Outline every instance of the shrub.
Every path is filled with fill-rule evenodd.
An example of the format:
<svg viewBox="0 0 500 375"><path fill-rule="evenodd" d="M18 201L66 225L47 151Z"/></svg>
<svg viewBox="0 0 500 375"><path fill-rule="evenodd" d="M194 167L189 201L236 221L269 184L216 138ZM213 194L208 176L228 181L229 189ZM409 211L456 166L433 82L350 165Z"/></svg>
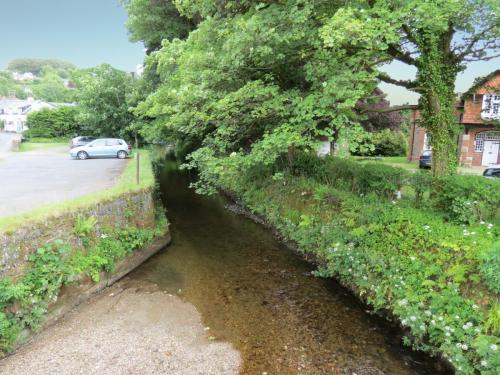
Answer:
<svg viewBox="0 0 500 375"><path fill-rule="evenodd" d="M500 206L500 182L492 179L487 179L481 176L463 176L457 175L444 178L440 181L441 185L440 191L435 195L434 200L435 206L445 212L450 219L465 223L470 223L483 220L496 220Z"/></svg>
<svg viewBox="0 0 500 375"><path fill-rule="evenodd" d="M489 289L496 293L500 293L500 242L496 242L490 247L485 249L480 253L479 258L480 265L479 266L480 273L482 278L487 285Z"/></svg>
<svg viewBox="0 0 500 375"><path fill-rule="evenodd" d="M51 109L45 108L32 113L28 116L27 123L28 131L24 134L28 138L36 137L55 138L68 138L77 135L81 129L76 118L78 111L77 107L61 107L56 109Z"/></svg>
<svg viewBox="0 0 500 375"><path fill-rule="evenodd" d="M405 134L401 131L394 131L389 129L385 129L377 132L367 132L362 144L366 147L359 148L364 152L356 152L355 155L368 156L402 156L406 155L408 142Z"/></svg>

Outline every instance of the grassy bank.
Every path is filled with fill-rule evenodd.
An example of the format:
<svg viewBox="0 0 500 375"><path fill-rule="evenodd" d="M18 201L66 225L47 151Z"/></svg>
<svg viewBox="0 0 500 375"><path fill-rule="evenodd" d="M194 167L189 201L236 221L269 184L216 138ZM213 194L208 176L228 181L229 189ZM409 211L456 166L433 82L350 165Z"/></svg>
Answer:
<svg viewBox="0 0 500 375"><path fill-rule="evenodd" d="M24 214L0 218L0 232L7 232L16 229L19 225L44 219L48 217L57 215L69 210L73 210L88 207L102 201L110 200L124 193L136 191L153 187L155 183L151 160L151 153L147 150L139 150L141 155L140 160L140 180L138 185L136 182L136 159L130 159L126 161L127 164L119 180L113 187L76 198L76 199L59 203L46 205Z"/></svg>
<svg viewBox="0 0 500 375"><path fill-rule="evenodd" d="M386 310L399 322L406 332L405 344L435 355L440 355L453 366L458 374L481 374L491 375L500 373L500 247L498 226L494 224L498 207L498 193L484 197L496 205L488 210L487 204L473 200L475 192L495 192L494 182L484 182L478 177L457 177L447 181L448 194L444 194L436 204L428 198L396 200L392 193L398 185L401 172L369 165L357 175L350 163L332 161L320 165L316 162L296 165L285 171L281 168L263 167L244 173L212 163L200 175L208 175L222 187L234 193L252 211L268 220L286 239L296 242L302 251L315 255L323 265L317 272L317 276L336 277L376 310Z"/></svg>

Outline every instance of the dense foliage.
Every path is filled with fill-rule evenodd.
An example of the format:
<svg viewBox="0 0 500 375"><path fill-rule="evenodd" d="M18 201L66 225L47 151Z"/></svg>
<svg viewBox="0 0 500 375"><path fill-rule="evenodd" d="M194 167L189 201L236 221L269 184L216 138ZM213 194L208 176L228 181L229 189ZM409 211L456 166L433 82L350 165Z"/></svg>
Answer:
<svg viewBox="0 0 500 375"><path fill-rule="evenodd" d="M5 354L12 348L23 329L37 330L50 305L56 301L62 286L76 282L85 277L91 278L94 282L98 282L103 272L113 272L118 261L135 251L142 249L156 237L164 233L166 226L164 215L159 215L156 228L142 228L131 225L122 228L102 227L96 226L96 220L92 217L79 217L75 220L73 233L80 240L73 244L67 243L60 240L54 240L39 248L29 256L29 266L21 278L14 280L7 278L0 278L0 356Z"/></svg>
<svg viewBox="0 0 500 375"><path fill-rule="evenodd" d="M134 117L129 110L129 104L126 99L134 92L134 80L132 76L125 72L114 68L108 64L103 64L94 68L78 71L74 76L76 87L76 99L78 103L79 111L78 120L81 125L82 132L86 135L116 137L120 136L125 137L130 136L130 126L134 121Z"/></svg>
<svg viewBox="0 0 500 375"><path fill-rule="evenodd" d="M50 138L64 138L78 135L81 131L77 118L79 111L77 107L71 106L64 106L56 109L52 109L44 108L38 111L30 113L28 116L27 123L28 130L23 134L27 138L35 137Z"/></svg>
<svg viewBox="0 0 500 375"><path fill-rule="evenodd" d="M405 343L421 350L440 355L453 366L458 374L497 374L500 370L500 334L498 294L499 249L498 212L500 205L499 182L480 178L449 177L447 187L455 186L452 205L468 210L466 216L456 215L453 207L444 207L426 194L418 209L412 190L422 192L422 185L426 183L428 192L430 179L429 173L407 175L406 171L379 164L367 164L341 159L321 160L305 155L296 158L291 168L284 171L282 164L254 168L246 174L241 174L236 165L211 163L203 166L202 173L217 181L218 187L231 192L255 213L264 217L279 230L285 239L295 241L302 251L315 255L323 265L317 272L318 276L336 277L376 309L389 310L399 321L406 332ZM488 219L470 206L480 206L484 203L490 204ZM394 190L401 188L407 190L402 199L395 199ZM475 196L469 185L474 185L484 196ZM472 202L477 197L482 201Z"/></svg>
<svg viewBox="0 0 500 375"><path fill-rule="evenodd" d="M168 0L121 0L128 13L128 19L126 25L130 32L130 38L132 42L142 41L147 49L151 51L159 49L163 39L185 38L193 28L193 22L180 15L172 1Z"/></svg>
<svg viewBox="0 0 500 375"><path fill-rule="evenodd" d="M31 73L36 76L40 76L45 68L48 67L56 71L58 75L62 78L69 78L69 73L77 67L71 63L65 61L54 59L46 59L24 58L16 59L9 62L6 69L12 72L25 73Z"/></svg>

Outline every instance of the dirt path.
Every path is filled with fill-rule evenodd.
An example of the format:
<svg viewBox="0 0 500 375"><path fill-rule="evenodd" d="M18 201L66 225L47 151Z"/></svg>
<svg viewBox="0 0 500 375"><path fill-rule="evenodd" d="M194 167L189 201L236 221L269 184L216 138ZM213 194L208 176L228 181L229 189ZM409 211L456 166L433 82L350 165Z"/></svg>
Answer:
<svg viewBox="0 0 500 375"><path fill-rule="evenodd" d="M240 355L229 344L215 341L210 335L210 328L202 326L199 314L193 306L172 295L159 291L154 284L147 284L125 279L80 306L56 324L42 332L29 343L10 356L0 362L0 374L10 375L77 374L121 375L172 374L186 375L197 374L237 374L240 362Z"/></svg>

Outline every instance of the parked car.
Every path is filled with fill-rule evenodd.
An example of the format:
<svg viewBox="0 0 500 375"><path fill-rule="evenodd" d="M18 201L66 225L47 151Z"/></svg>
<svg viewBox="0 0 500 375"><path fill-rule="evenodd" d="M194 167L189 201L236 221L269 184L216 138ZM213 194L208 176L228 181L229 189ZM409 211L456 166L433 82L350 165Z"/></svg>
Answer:
<svg viewBox="0 0 500 375"><path fill-rule="evenodd" d="M430 169L432 164L432 151L424 151L420 157L419 160L419 168L422 169Z"/></svg>
<svg viewBox="0 0 500 375"><path fill-rule="evenodd" d="M124 140L115 138L103 138L101 139L97 139L85 145L72 148L70 152L71 157L81 159L79 160L84 160L88 158L109 157L116 157L120 159L126 159L130 153L132 148Z"/></svg>
<svg viewBox="0 0 500 375"><path fill-rule="evenodd" d="M79 136L72 139L71 138L70 144L70 148L72 148L85 145L95 140L96 139L95 137L87 136Z"/></svg>
<svg viewBox="0 0 500 375"><path fill-rule="evenodd" d="M500 165L491 165L484 170L483 175L484 176L488 178L500 178Z"/></svg>

